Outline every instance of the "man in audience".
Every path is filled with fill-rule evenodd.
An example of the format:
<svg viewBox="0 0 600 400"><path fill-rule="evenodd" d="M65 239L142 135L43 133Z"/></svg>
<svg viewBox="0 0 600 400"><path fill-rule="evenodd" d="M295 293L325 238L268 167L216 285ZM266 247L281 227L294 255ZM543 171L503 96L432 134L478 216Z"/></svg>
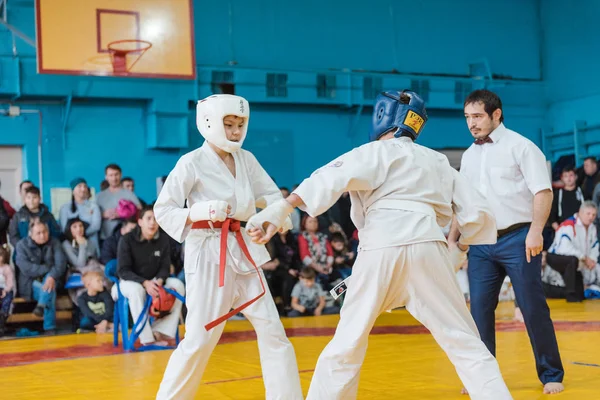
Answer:
<svg viewBox="0 0 600 400"><path fill-rule="evenodd" d="M571 217L578 212L581 204L584 200L582 189L576 186L576 170L572 167L565 167L561 174L561 180L563 184L563 187L555 191L553 201L549 218L549 222L554 230L557 230L560 224L565 220Z"/></svg>
<svg viewBox="0 0 600 400"><path fill-rule="evenodd" d="M594 190L600 180L600 176L597 163L596 157L589 156L585 158L583 168L583 174L581 177L580 185L582 189L584 196L584 200L591 200L593 195Z"/></svg>
<svg viewBox="0 0 600 400"><path fill-rule="evenodd" d="M100 236L100 240L105 240L112 234L119 223L119 216L117 210L120 199L128 200L132 202L140 209L142 204L134 193L121 187L121 178L122 174L121 169L117 164L109 164L105 169L105 178L109 185L107 189L101 191L97 196L96 201L102 212L103 221Z"/></svg>
<svg viewBox="0 0 600 400"><path fill-rule="evenodd" d="M44 317L43 328L47 333L53 333L56 328L56 290L63 281L66 273L66 259L59 240L50 236L47 225L37 218L32 220L29 226L29 235L18 242L16 248L16 263L19 270L18 283L19 294L26 299L39 302L33 312L38 317Z"/></svg>
<svg viewBox="0 0 600 400"><path fill-rule="evenodd" d="M131 312L134 321L138 319L144 308L147 294L153 297L159 296L159 286L171 288L183 295L185 291L183 282L175 278L168 278L171 264L170 255L169 238L165 233L161 234L151 206L146 206L140 211L138 223L138 227L122 237L118 247L118 261L117 274L120 280L120 289L124 296L128 298ZM153 344L166 345L166 339L175 337L182 306L181 300L176 300L169 314L159 319L152 324L146 323L139 337L143 345ZM117 299L116 284L112 290L113 299Z"/></svg>
<svg viewBox="0 0 600 400"><path fill-rule="evenodd" d="M104 264L108 263L110 260L117 259L118 253L118 245L121 238L128 233L138 226L137 219L137 215L121 222L114 231L112 235L105 239L102 245L100 259L101 263Z"/></svg>
<svg viewBox="0 0 600 400"><path fill-rule="evenodd" d="M61 239L62 233L61 228L49 210L48 207L41 202L40 190L36 186L31 186L26 189L25 200L25 204L13 217L10 222L9 229L9 239L12 246L16 248L18 241L28 236L30 222L33 218L37 218L48 227L50 236L57 239Z"/></svg>
<svg viewBox="0 0 600 400"><path fill-rule="evenodd" d="M135 183L132 177L123 177L121 181L123 189L129 190L130 192L135 193ZM147 205L147 203L143 201L140 197L136 195L142 206L142 207Z"/></svg>
<svg viewBox="0 0 600 400"><path fill-rule="evenodd" d="M584 298L584 284L582 271L586 269L591 271L596 268L599 252L596 228L594 224L597 214L597 206L591 201L585 201L581 206L578 213L564 221L558 228L554 241L547 254L547 261L550 267L560 273L564 279L566 298L567 302L581 302Z"/></svg>
<svg viewBox="0 0 600 400"><path fill-rule="evenodd" d="M20 202L16 204L15 205L15 209L18 210L25 204L26 191L31 187L35 186L34 185L30 180L25 180L20 183L19 188L20 198Z"/></svg>

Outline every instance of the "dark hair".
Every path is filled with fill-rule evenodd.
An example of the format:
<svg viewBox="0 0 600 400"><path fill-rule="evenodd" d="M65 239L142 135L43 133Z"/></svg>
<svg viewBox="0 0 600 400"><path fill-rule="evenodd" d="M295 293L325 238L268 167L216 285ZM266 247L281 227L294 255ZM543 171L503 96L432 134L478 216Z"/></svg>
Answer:
<svg viewBox="0 0 600 400"><path fill-rule="evenodd" d="M114 164L108 164L105 168L105 175L107 171L109 169L116 170L120 172L122 172L122 171L119 165L112 163Z"/></svg>
<svg viewBox="0 0 600 400"><path fill-rule="evenodd" d="M33 186L33 182L29 180L25 180L20 183L19 188L21 190L24 184L32 184Z"/></svg>
<svg viewBox="0 0 600 400"><path fill-rule="evenodd" d="M79 222L83 224L84 230L84 237L88 238L87 237L85 233L85 231L89 225L78 217L74 217L76 218L69 219L66 224L64 232L65 238L71 243L74 239L71 230L72 225Z"/></svg>
<svg viewBox="0 0 600 400"><path fill-rule="evenodd" d="M330 242L343 242L345 245L346 243L346 239L342 233L338 232L335 232L331 234L331 237Z"/></svg>
<svg viewBox="0 0 600 400"><path fill-rule="evenodd" d="M315 279L316 278L316 274L314 269L310 267L303 267L301 271L300 272L300 278L311 280Z"/></svg>
<svg viewBox="0 0 600 400"><path fill-rule="evenodd" d="M595 156L589 156L585 158L584 161L584 162L588 160L591 160L597 163L597 160Z"/></svg>
<svg viewBox="0 0 600 400"><path fill-rule="evenodd" d="M40 196L40 192L39 188L35 187L36 186L32 186L28 188L25 191L26 194L30 194L28 193L34 194L38 196Z"/></svg>
<svg viewBox="0 0 600 400"><path fill-rule="evenodd" d="M125 177L121 179L121 182L130 181L133 183L135 181L130 177Z"/></svg>
<svg viewBox="0 0 600 400"><path fill-rule="evenodd" d="M11 254L9 246L7 244L3 244L5 245L0 246L0 257L1 261L0 265L5 264L9 264L10 262L10 258Z"/></svg>
<svg viewBox="0 0 600 400"><path fill-rule="evenodd" d="M145 205L139 210L138 215L138 219L142 219L147 212L152 211L153 213L153 206L149 205Z"/></svg>
<svg viewBox="0 0 600 400"><path fill-rule="evenodd" d="M281 192L282 191L285 190L285 191L290 192L290 191L287 187L283 186L279 188Z"/></svg>
<svg viewBox="0 0 600 400"><path fill-rule="evenodd" d="M572 172L576 174L577 174L576 168L573 166L567 166L561 170L561 175L565 173Z"/></svg>
<svg viewBox="0 0 600 400"><path fill-rule="evenodd" d="M464 106L474 103L483 103L485 112L492 118L492 115L495 110L500 109L502 112L502 103L499 97L494 93L488 90L483 89L481 90L476 90L470 93L465 100ZM504 114L503 111L500 117L500 122L504 122Z"/></svg>
<svg viewBox="0 0 600 400"><path fill-rule="evenodd" d="M109 187L109 183L105 180L103 180L100 185L100 187L101 191L107 189Z"/></svg>

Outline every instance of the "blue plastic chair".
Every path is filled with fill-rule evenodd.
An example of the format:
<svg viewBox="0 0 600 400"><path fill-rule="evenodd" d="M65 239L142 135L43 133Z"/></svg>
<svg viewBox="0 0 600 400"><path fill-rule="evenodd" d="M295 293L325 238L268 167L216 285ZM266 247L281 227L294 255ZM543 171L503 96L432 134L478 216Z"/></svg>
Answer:
<svg viewBox="0 0 600 400"><path fill-rule="evenodd" d="M127 298L122 294L118 277L116 276L117 266L117 260L113 259L105 265L105 274L117 287L118 297L114 307L114 320L113 345L117 348L119 341L119 329L121 333L124 351L142 351L157 350L174 349L174 346L142 345L136 349L134 345L146 323L152 323L155 318L148 316L153 297L147 295L145 304L142 312L135 322L129 334L129 303ZM173 295L185 304L185 298L175 291L169 288L164 290ZM177 328L175 337L176 345L179 344L179 328Z"/></svg>

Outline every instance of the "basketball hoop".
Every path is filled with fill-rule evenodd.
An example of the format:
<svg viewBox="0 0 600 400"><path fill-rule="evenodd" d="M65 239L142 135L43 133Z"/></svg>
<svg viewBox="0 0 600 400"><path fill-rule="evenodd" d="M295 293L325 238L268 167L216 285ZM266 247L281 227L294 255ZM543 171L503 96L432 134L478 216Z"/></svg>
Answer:
<svg viewBox="0 0 600 400"><path fill-rule="evenodd" d="M114 74L127 74L148 49L152 48L152 43L144 40L126 39L110 42L107 46L111 59ZM129 66L127 60L129 54L138 56Z"/></svg>

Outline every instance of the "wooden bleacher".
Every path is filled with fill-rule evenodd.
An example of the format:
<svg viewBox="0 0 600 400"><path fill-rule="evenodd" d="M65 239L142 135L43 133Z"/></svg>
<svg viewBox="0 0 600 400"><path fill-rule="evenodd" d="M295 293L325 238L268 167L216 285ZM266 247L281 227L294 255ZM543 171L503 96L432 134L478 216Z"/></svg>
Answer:
<svg viewBox="0 0 600 400"><path fill-rule="evenodd" d="M8 327L18 329L18 325L32 325L41 326L44 318L35 316L32 312L34 309L37 303L36 301L29 301L22 298L17 298L13 300L14 307L12 315L10 315L7 321ZM57 297L56 306L56 319L58 325L61 321L66 322L72 320L72 315L73 305L68 295L59 294Z"/></svg>

